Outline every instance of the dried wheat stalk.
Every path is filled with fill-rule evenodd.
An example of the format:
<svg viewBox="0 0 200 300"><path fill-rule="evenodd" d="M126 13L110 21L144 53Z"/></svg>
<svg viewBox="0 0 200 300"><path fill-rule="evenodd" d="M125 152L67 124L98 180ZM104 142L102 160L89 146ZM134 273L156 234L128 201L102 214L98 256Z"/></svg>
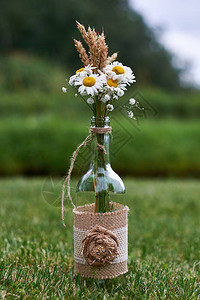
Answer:
<svg viewBox="0 0 200 300"><path fill-rule="evenodd" d="M76 20L77 27L83 38L88 45L88 39L86 30L84 26L84 25L81 24L77 21Z"/></svg>
<svg viewBox="0 0 200 300"><path fill-rule="evenodd" d="M96 65L96 53L97 45L96 32L92 31L90 27L88 29L87 35L88 39L88 43L90 56L90 61L95 67Z"/></svg>
<svg viewBox="0 0 200 300"><path fill-rule="evenodd" d="M98 36L95 30L91 30L90 26L88 29L87 35L88 34L88 43L90 54L90 61L93 65L93 66L98 68L99 62L99 55L98 40Z"/></svg>
<svg viewBox="0 0 200 300"><path fill-rule="evenodd" d="M76 48L79 53L79 55L83 64L85 65L83 66L88 66L86 65L90 64L89 58L87 54L85 49L80 41L77 41L75 38L74 41Z"/></svg>
<svg viewBox="0 0 200 300"><path fill-rule="evenodd" d="M108 59L107 54L108 56L108 47L105 41L105 36L103 32L101 35L97 34L94 28L92 30L90 26L89 26L87 32L84 26L77 21L76 21L78 29L80 32L84 40L87 44L89 48L89 52L90 56L88 57L87 53L81 42L74 39L75 45L82 61L85 66L89 64L93 64L94 67L101 70L105 67L108 62L110 63L114 61L117 57L117 53L115 53Z"/></svg>
<svg viewBox="0 0 200 300"><path fill-rule="evenodd" d="M99 41L99 47L100 57L99 62L100 60L99 64L99 68L102 72L103 69L106 65L107 61L107 57L108 47L105 41L105 37L103 32L99 37L98 39Z"/></svg>
<svg viewBox="0 0 200 300"><path fill-rule="evenodd" d="M100 57L99 45L98 40L98 36L94 28L93 29L93 35L96 41L95 46L93 52L94 52L93 56L94 54L94 61L95 67L97 67L98 69Z"/></svg>

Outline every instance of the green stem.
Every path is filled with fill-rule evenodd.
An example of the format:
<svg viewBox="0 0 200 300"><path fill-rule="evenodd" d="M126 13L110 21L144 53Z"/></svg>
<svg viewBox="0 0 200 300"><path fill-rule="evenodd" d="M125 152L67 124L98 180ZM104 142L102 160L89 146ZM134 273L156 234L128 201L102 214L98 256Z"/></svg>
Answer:
<svg viewBox="0 0 200 300"><path fill-rule="evenodd" d="M98 166L99 156L99 150L97 147L96 167L96 184L95 201L95 212L98 212L99 208L98 210L99 205L98 192L98 172L99 164ZM99 123L100 117L100 102L98 96L97 97L97 109L96 122L96 126L97 128ZM97 136L97 144L98 142L98 134Z"/></svg>
<svg viewBox="0 0 200 300"><path fill-rule="evenodd" d="M97 145L96 160L96 178L95 199L95 212L104 212L109 211L109 200L107 188L106 184L106 180L104 178L103 174L99 174L100 169L102 173L103 172L106 172L106 168L105 155L103 150L98 148L98 146ZM105 116L106 112L106 107L102 107L105 109L101 109L103 104L97 96L96 106L97 110L96 111L96 127L102 127L105 125L102 121ZM96 144L103 145L104 145L104 134L98 134L97 132L96 137ZM101 186L98 185L100 184Z"/></svg>

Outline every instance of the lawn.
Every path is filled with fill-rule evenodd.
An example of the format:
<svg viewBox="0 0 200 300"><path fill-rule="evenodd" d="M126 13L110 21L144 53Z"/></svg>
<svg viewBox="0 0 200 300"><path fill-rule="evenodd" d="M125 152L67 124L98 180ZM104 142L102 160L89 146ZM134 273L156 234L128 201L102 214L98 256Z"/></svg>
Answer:
<svg viewBox="0 0 200 300"><path fill-rule="evenodd" d="M0 298L7 299L123 299L200 299L200 264L199 260L200 238L200 203L199 199L200 191L200 180L160 179L125 179L127 190L124 200L130 208L129 221L129 270L127 274L113 280L97 280L93 279L85 280L79 277L73 277L73 217L69 205L65 215L66 229L62 225L60 214L60 208L43 199L41 195L45 180L41 178L35 179L12 178L0 180L0 197L1 201L0 214Z"/></svg>

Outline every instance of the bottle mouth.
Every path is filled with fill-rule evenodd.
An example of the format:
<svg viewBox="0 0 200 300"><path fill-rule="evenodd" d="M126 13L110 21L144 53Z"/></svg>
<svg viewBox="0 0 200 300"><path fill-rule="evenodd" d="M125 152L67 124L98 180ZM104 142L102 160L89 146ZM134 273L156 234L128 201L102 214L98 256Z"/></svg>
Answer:
<svg viewBox="0 0 200 300"><path fill-rule="evenodd" d="M96 118L98 117L93 116L91 119L91 127L105 127L110 126L110 118L108 116L104 117Z"/></svg>

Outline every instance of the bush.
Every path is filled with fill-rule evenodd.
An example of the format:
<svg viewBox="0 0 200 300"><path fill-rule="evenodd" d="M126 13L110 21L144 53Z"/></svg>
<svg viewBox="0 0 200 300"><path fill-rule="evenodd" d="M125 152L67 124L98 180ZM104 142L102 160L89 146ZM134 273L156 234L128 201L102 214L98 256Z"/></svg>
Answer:
<svg viewBox="0 0 200 300"><path fill-rule="evenodd" d="M199 142L200 138L199 125L198 121L189 123L171 120L167 121L145 121L140 128L143 132L139 133L130 123L124 125L128 134L129 143L123 140L121 145L116 146L117 138L117 128L113 125L113 133L114 137L113 144L111 148L111 155L113 168L122 175L147 176L155 176L159 175L168 176L199 176L200 172L200 163ZM48 174L52 172L64 173L67 170L72 153L88 134L88 127L86 121L76 122L64 121L58 118L47 116L37 119L32 117L25 120L15 119L7 119L1 122L0 131L0 154L1 175L20 174ZM87 153L82 153L78 161L81 165L82 171L86 170L85 161L89 163ZM74 171L74 175L80 175L80 170L77 166Z"/></svg>
<svg viewBox="0 0 200 300"><path fill-rule="evenodd" d="M8 56L0 57L0 89L6 91L17 92L25 90L31 90L36 89L41 90L47 92L57 89L58 82L63 81L66 76L60 67L56 66L37 57L31 56L24 53L16 52Z"/></svg>

